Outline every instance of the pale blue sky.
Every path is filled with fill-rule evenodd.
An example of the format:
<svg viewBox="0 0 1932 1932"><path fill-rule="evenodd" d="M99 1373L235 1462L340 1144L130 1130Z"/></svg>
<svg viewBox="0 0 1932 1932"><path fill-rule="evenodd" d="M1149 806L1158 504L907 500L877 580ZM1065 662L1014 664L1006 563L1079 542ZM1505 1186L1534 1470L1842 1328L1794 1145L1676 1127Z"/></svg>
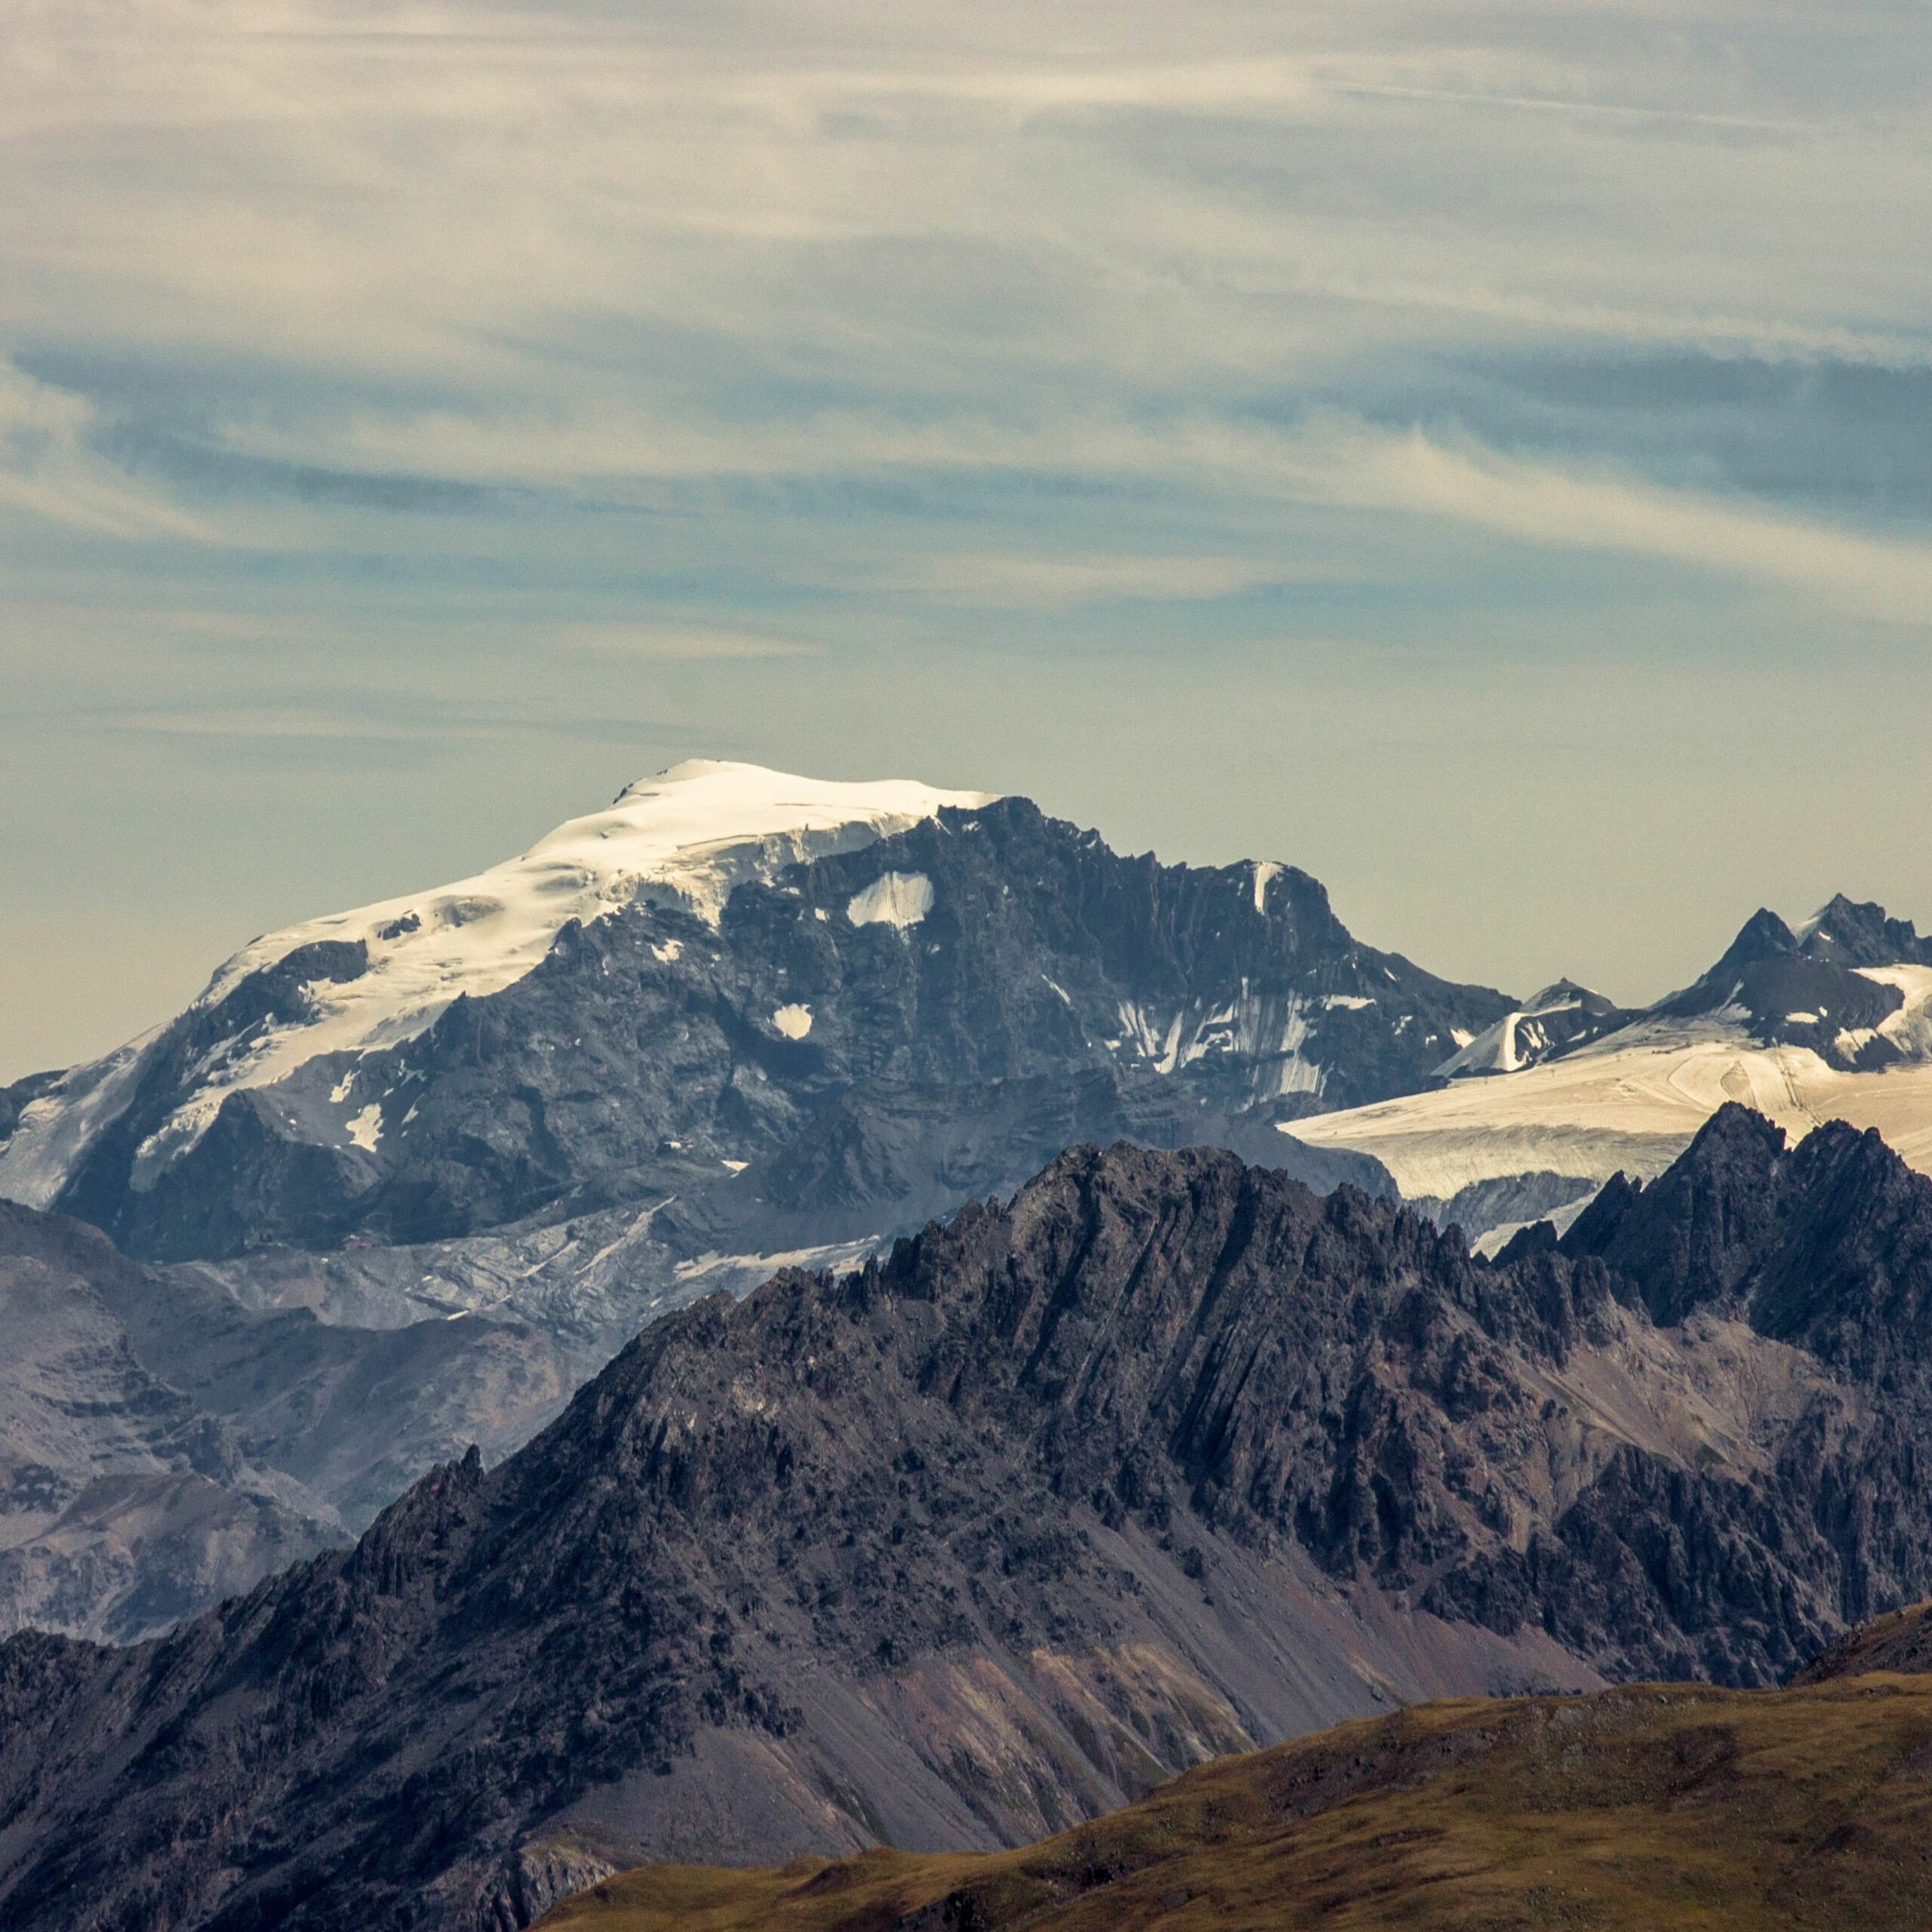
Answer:
<svg viewBox="0 0 1932 1932"><path fill-rule="evenodd" d="M223 955L265 928L470 871L685 755L1015 791L1168 858L1281 857L1315 871L1356 930L1435 969L1525 991L1566 971L1633 1000L1691 977L1761 901L1797 915L1840 887L1932 920L1926 720L1932 717L1932 42L1922 5L1623 0L1538 5L686 5L309 0L14 0L0 38L0 1078L103 1051L190 997Z"/></svg>

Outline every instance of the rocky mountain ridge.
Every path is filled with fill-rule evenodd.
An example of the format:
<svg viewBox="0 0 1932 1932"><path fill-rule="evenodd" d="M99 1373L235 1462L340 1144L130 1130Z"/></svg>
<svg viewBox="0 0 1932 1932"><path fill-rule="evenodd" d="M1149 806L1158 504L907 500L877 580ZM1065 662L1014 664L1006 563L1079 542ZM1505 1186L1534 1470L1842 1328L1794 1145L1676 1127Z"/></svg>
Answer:
<svg viewBox="0 0 1932 1932"><path fill-rule="evenodd" d="M1916 1473L1931 1447L1932 1191L1872 1136L1827 1125L1792 1149L1761 1119L1724 1110L1663 1180L1607 1191L1564 1238L1526 1235L1492 1263L1395 1204L1342 1187L1326 1197L1223 1153L1075 1149L1005 1205L979 1202L845 1277L783 1274L741 1303L718 1296L654 1324L529 1447L490 1472L474 1457L426 1477L349 1553L328 1553L154 1644L118 1652L32 1636L0 1648L0 1909L22 1928L80 1925L137 1908L149 1924L203 1927L512 1924L546 1898L546 1847L567 1842L611 1865L662 1856L769 1859L866 1844L1015 1844L1119 1802L1200 1758L1429 1694L1671 1675L1770 1683L1855 1620L1932 1586L1932 1510Z"/></svg>
<svg viewBox="0 0 1932 1932"><path fill-rule="evenodd" d="M1921 974L1932 968L1932 938L1921 938L1911 922L1893 918L1878 904L1855 903L1840 894L1795 932L1774 913L1762 908L1746 923L1723 957L1693 985L1650 1010L1655 1017L1692 1019L1719 1014L1743 1026L1760 1045L1804 1047L1841 1072L1869 1072L1924 1058L1932 1050L1932 1031L1915 1008L1924 1002Z"/></svg>

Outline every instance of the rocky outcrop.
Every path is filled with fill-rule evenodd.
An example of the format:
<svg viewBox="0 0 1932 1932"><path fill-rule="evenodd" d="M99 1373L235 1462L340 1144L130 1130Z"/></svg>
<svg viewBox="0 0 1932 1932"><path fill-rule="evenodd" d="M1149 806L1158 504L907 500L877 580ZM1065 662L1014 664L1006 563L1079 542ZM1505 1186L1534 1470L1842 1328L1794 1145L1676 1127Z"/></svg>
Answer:
<svg viewBox="0 0 1932 1932"><path fill-rule="evenodd" d="M582 1843L568 1838L525 1845L507 1858L480 1889L472 1917L475 1932L518 1932L534 1924L560 1900L585 1890L621 1869Z"/></svg>
<svg viewBox="0 0 1932 1932"><path fill-rule="evenodd" d="M783 1273L741 1304L715 1296L648 1329L528 1448L489 1472L474 1454L426 1477L349 1552L325 1554L155 1643L120 1652L24 1638L0 1653L0 1912L24 1929L124 1918L180 1927L469 1926L510 1909L508 1874L560 1842L618 1864L654 1856L774 1863L807 1850L1019 1843L1105 1809L1196 1759L1429 1694L1683 1674L1767 1684L1858 1616L1932 1588L1932 1508L1913 1472L1932 1446L1921 1295L1932 1195L1873 1138L1825 1129L1792 1152L1735 1109L1721 1114L1665 1183L1608 1195L1564 1241L1525 1235L1492 1264L1398 1207L1343 1187L1327 1198L1220 1152L1073 1150L1004 1205L980 1201L846 1277ZM1797 1283L1834 1229L1842 1272L1801 1296Z"/></svg>

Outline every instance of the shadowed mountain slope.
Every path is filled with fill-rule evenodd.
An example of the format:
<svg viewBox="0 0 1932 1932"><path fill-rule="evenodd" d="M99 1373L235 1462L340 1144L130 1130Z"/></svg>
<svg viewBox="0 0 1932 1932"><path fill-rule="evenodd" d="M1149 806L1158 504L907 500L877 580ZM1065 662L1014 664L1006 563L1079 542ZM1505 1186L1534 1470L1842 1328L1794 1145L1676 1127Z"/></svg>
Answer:
<svg viewBox="0 0 1932 1932"><path fill-rule="evenodd" d="M556 1414L578 1372L546 1338L522 1326L465 1318L376 1331L323 1324L306 1309L250 1311L193 1274L164 1275L123 1257L97 1229L0 1201L0 1630L23 1625L125 1641L200 1612L328 1543L344 1543L423 1469L477 1439L500 1457Z"/></svg>

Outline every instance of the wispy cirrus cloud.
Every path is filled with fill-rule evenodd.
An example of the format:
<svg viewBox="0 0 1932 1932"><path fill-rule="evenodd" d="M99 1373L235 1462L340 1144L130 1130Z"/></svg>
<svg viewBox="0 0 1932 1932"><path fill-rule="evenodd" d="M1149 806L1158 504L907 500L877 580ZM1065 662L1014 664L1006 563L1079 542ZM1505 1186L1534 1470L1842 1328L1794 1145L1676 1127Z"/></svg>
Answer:
<svg viewBox="0 0 1932 1932"><path fill-rule="evenodd" d="M462 813L395 774L448 769L567 808L619 779L611 744L897 769L1097 800L1134 759L1106 720L1131 720L1176 838L1201 838L1213 796L1266 846L1380 886L1419 852L1390 940L1511 984L1579 964L1547 954L1567 851L1526 854L1527 888L1473 934L1427 896L1448 833L1475 846L1555 811L1589 744L1494 795L1426 728L1457 707L1497 713L1543 657L1618 691L1664 633L1701 685L1778 691L1848 734L1871 729L1856 653L1923 652L1932 497L1931 134L1932 44L1906 0L1310 1L1294 6L822 0L15 0L0 29L0 672L14 718L59 717L59 734L13 733L0 819L115 835L99 774L138 773L143 801L220 795L181 851L260 819L256 789L280 752L307 761L312 857L365 826L369 861L441 869ZM1407 704L1419 715L1377 798L1435 801L1413 822L1363 795L1351 743ZM1303 729L1315 662L1360 681L1348 728ZM72 876L20 836L0 895L27 906ZM154 848L127 889L171 875L189 896L247 872ZM1774 734L1752 703L1712 755L1748 785ZM1859 851L1879 835L1821 779L1810 809ZM1025 666L1032 712L1092 725L1035 734L1010 695ZM1631 972L1658 984L1704 963L1687 949ZM366 817L327 801L335 747ZM1795 849L1763 809L1764 865ZM1609 700L1565 724L1587 740Z"/></svg>
<svg viewBox="0 0 1932 1932"><path fill-rule="evenodd" d="M211 534L205 522L155 491L143 488L91 445L97 413L85 398L36 382L0 358L0 507L38 520L107 537L200 542Z"/></svg>
<svg viewBox="0 0 1932 1932"><path fill-rule="evenodd" d="M1803 593L1823 611L1912 626L1932 635L1932 537L1884 537L1755 503L1654 484L1600 467L1508 456L1467 440L1445 445L1417 430L1394 435L1348 425L1328 425L1300 440L1284 466L1296 488L1325 504L1444 519L1543 547L1626 554Z"/></svg>

